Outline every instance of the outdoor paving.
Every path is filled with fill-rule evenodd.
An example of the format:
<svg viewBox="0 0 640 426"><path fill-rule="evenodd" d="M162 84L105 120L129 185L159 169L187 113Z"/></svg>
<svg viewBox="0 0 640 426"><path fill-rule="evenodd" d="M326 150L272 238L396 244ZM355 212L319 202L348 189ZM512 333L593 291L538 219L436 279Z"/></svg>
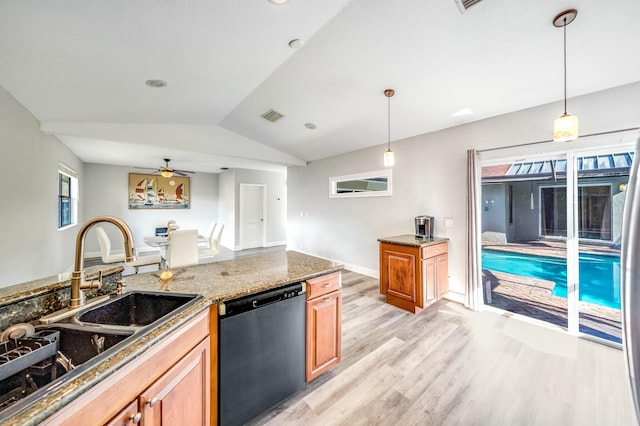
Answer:
<svg viewBox="0 0 640 426"><path fill-rule="evenodd" d="M483 269L483 282L485 286L485 304L563 327L567 328L567 299L551 295L554 283L550 281L535 279L522 276ZM620 310L604 307L597 305L580 302L579 307L579 317L580 331L590 335L597 336L612 341L621 342L621 317ZM529 242L516 244L492 243L483 244L483 248L559 257L565 257L564 243ZM588 246L581 244L581 251L602 254L620 254L617 250L602 246Z"/></svg>

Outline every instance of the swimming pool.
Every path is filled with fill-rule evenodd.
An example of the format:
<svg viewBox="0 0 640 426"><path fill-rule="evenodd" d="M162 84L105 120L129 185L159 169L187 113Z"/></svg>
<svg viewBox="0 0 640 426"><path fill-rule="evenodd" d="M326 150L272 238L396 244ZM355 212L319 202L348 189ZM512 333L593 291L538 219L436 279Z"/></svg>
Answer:
<svg viewBox="0 0 640 426"><path fill-rule="evenodd" d="M616 309L620 309L620 256L605 256L581 253L579 257L579 284L580 300L586 302ZM502 272L551 281L555 283L552 295L567 298L566 269L566 259L523 254L482 249L482 268Z"/></svg>

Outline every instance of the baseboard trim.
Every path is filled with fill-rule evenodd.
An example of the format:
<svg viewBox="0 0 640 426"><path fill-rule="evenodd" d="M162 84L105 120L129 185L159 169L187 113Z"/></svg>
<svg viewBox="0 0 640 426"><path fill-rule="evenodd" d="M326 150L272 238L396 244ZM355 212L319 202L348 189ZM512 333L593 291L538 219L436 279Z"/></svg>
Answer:
<svg viewBox="0 0 640 426"><path fill-rule="evenodd" d="M450 291L449 291L442 297L445 299L462 304L464 305L465 301L465 295L461 293Z"/></svg>
<svg viewBox="0 0 640 426"><path fill-rule="evenodd" d="M337 262L343 264L347 270L363 275L368 276L372 278L379 279L379 271L368 268L365 268L357 265L345 263L343 262Z"/></svg>
<svg viewBox="0 0 640 426"><path fill-rule="evenodd" d="M312 256L335 262L336 263L341 264L348 270L354 272L374 278L379 280L379 271L368 268L362 267L358 265L352 264L335 259L320 256L316 254L306 252L302 250L298 249L292 249L298 252Z"/></svg>
<svg viewBox="0 0 640 426"><path fill-rule="evenodd" d="M287 241L277 241L273 242L268 242L264 243L263 247L274 247L278 246L287 245Z"/></svg>

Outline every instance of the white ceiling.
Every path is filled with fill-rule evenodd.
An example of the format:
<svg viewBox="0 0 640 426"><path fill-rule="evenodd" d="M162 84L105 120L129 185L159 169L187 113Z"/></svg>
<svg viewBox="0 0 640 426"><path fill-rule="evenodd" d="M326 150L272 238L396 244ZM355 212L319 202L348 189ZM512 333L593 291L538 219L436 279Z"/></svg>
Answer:
<svg viewBox="0 0 640 426"><path fill-rule="evenodd" d="M157 168L167 156L177 169L216 172L223 166L274 170L387 142L387 100L382 91L393 87L397 93L391 100L391 140L396 140L562 99L562 30L552 26L552 18L563 9L577 7L579 16L567 29L568 97L572 97L640 80L640 0L525 1L521 0L484 0L461 14L453 0L292 0L280 7L265 0L0 0L0 83L42 123L43 132L54 134L85 162ZM274 124L259 116L272 107L286 116ZM147 88L147 79L167 80L166 88ZM296 51L287 46L291 39L301 39L305 45ZM453 112L469 107L474 114L452 118ZM310 131L303 124L313 122L318 128Z"/></svg>

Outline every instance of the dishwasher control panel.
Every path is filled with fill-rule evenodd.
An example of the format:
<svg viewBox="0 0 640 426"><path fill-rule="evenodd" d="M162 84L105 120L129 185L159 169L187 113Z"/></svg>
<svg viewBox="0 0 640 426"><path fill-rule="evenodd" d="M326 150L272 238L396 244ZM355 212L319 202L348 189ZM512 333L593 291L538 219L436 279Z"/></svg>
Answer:
<svg viewBox="0 0 640 426"><path fill-rule="evenodd" d="M303 283L295 283L242 297L218 304L219 317L221 318L236 315L276 303L280 301L287 300L302 295L305 291L305 287Z"/></svg>

